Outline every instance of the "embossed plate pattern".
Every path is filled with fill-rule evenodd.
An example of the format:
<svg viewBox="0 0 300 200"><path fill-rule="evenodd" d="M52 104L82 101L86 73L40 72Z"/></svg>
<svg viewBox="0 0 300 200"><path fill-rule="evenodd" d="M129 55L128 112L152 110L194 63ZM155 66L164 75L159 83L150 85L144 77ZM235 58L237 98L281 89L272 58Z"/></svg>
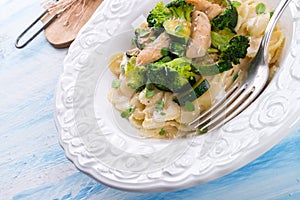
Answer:
<svg viewBox="0 0 300 200"><path fill-rule="evenodd" d="M300 27L300 0L292 2L283 17L281 23L287 37L286 44L280 68L266 89L250 107L236 118L215 132L197 137L170 141L146 139L138 137L138 133L116 114L108 101L107 96L113 77L107 68L109 57L112 53L120 52L126 50L130 44L130 32L124 32L132 29L133 25L141 18L147 14L157 1L133 0L115 0L113 1L104 1L87 24L83 28L71 46L64 62L64 69L57 86L55 105L55 120L61 145L64 149L68 158L82 171L90 175L99 181L107 185L124 190L144 192L157 191L167 191L185 188L206 182L222 176L250 162L272 147L290 131L299 120L298 114L300 109L300 55ZM277 3L269 0L265 1L275 7ZM111 40L115 35L119 36Z"/></svg>

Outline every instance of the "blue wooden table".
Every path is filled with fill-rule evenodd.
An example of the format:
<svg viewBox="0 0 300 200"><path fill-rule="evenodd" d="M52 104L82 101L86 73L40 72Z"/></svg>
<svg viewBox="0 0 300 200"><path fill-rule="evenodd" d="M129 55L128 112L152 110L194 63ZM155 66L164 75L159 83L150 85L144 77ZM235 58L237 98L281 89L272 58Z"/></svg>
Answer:
<svg viewBox="0 0 300 200"><path fill-rule="evenodd" d="M38 199L132 199L202 199L206 200L219 199L225 200L230 199L270 199L295 200L300 199L300 127L291 132L278 144L266 153L242 168L230 174L208 183L183 190L163 193L131 193L110 188L96 181L92 178L77 170L71 162L66 158L63 150L59 145L58 136L53 117L55 89L63 67L63 61L68 49L55 49L47 41L42 33L25 48L21 50L14 48L14 42L19 33L43 11L40 5L40 0L19 1L15 0L1 0L0 5L0 199Z"/></svg>

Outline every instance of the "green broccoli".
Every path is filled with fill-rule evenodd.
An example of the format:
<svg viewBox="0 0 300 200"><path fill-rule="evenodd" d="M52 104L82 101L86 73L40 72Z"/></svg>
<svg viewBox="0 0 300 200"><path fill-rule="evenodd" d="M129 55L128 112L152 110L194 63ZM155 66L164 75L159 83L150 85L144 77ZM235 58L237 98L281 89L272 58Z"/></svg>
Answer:
<svg viewBox="0 0 300 200"><path fill-rule="evenodd" d="M165 7L163 2L158 2L153 10L151 10L149 15L147 17L148 26L151 27L157 28L161 28L163 27L163 23L168 19L172 17L172 15L171 11L167 8Z"/></svg>
<svg viewBox="0 0 300 200"><path fill-rule="evenodd" d="M212 47L216 48L214 52L207 55L204 59L200 58L193 60L192 64L196 71L202 75L207 76L215 75L221 73L230 69L233 67L232 64L240 64L240 59L245 57L247 53L247 49L250 45L249 44L249 38L246 36L232 36L231 30L228 31L224 30L217 32L212 32Z"/></svg>
<svg viewBox="0 0 300 200"><path fill-rule="evenodd" d="M164 6L163 2L158 2L153 10L152 9L147 17L148 27L154 27L156 33L165 30L170 36L172 40L171 44L176 43L176 45L170 46L170 51L174 54L179 56L183 56L185 52L187 42L188 42L191 32L191 14L194 8L194 6L188 3L184 0L175 0L165 5ZM140 47L143 48L140 44Z"/></svg>
<svg viewBox="0 0 300 200"><path fill-rule="evenodd" d="M195 78L196 74L193 71L193 69L190 60L184 57L180 57L168 62L163 63L163 62L150 63L148 66L148 76L149 82L153 83L154 84L160 89L168 91L177 92L181 91L185 89L190 86L191 83L195 82Z"/></svg>
<svg viewBox="0 0 300 200"><path fill-rule="evenodd" d="M139 66L135 65L135 57L132 57L127 63L125 70L125 78L127 79L128 85L128 86L137 91L141 91L145 87L147 80L147 68L144 66Z"/></svg>
<svg viewBox="0 0 300 200"><path fill-rule="evenodd" d="M165 5L170 10L172 14L172 18L166 20L163 24L164 28L171 38L172 42L171 41L170 52L172 53L179 56L183 56L185 53L186 49L186 45L190 37L191 33L191 14L194 8L194 5L188 3L184 0L175 0Z"/></svg>
<svg viewBox="0 0 300 200"><path fill-rule="evenodd" d="M174 0L167 4L166 5L166 6L171 12L174 18L175 18L187 21L187 22L191 22L191 12L193 11L194 7L193 5L188 3L184 0Z"/></svg>
<svg viewBox="0 0 300 200"><path fill-rule="evenodd" d="M184 0L174 0L166 5L167 9L168 8L172 14L172 18L166 20L163 24L163 26L168 34L172 36L174 36L178 38L184 38L183 44L187 42L190 36L191 32L191 14L194 8L194 5L190 4L189 4Z"/></svg>
<svg viewBox="0 0 300 200"><path fill-rule="evenodd" d="M236 36L231 39L228 44L221 49L221 53L219 58L222 60L228 60L234 63L235 64L239 64L240 62L240 58L244 58L245 57L247 53L247 49L250 45L249 42L249 38L246 36L239 35L241 36Z"/></svg>
<svg viewBox="0 0 300 200"><path fill-rule="evenodd" d="M219 58L218 59L220 60L233 62L234 64L238 64L240 63L239 59L245 57L247 53L247 48L250 46L249 41L249 37L247 36L243 36L241 35L235 36L235 34L231 32L229 28L225 28L222 30L216 31L212 31L211 34L211 39L212 47L218 49Z"/></svg>
<svg viewBox="0 0 300 200"><path fill-rule="evenodd" d="M227 27L228 28L233 32L235 33L235 32L234 28L236 27L238 18L238 14L237 10L232 4L230 0L224 0L220 2L217 2L222 6L226 5L225 10L219 15L213 19L212 20L211 22L212 26L212 30L222 30Z"/></svg>

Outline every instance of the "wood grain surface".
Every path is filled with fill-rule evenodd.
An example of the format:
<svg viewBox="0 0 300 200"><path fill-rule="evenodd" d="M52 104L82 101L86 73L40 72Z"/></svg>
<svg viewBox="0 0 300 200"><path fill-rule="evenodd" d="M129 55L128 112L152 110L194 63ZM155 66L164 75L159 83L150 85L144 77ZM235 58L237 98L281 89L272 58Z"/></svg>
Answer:
<svg viewBox="0 0 300 200"><path fill-rule="evenodd" d="M17 200L43 200L54 199L58 200L72 199L79 200L83 199L112 200L151 200L162 199L171 200L179 199L212 200L263 200L267 199L278 200L300 200L300 126L269 151L257 159L240 169L228 175L208 183L183 190L163 193L133 193L121 191L108 187L96 181L92 178L77 170L71 162L66 158L63 150L58 143L58 136L53 117L54 98L56 86L63 68L63 61L68 49L57 49L50 45L42 33L24 49L15 49L14 44L16 38L36 17L43 10L40 5L40 0L28 0L24 1L12 0L0 0L0 7L0 149L0 200L12 199Z"/></svg>
<svg viewBox="0 0 300 200"><path fill-rule="evenodd" d="M99 6L103 0L87 0L83 6L83 1L76 1L79 3L74 3L73 7L66 10L59 15L57 19L46 28L45 33L46 38L50 44L57 48L65 48L69 46L75 38L79 31L90 18L94 12ZM50 18L58 12L62 8L58 7L59 8L52 11L47 13L47 14L42 20L43 24L47 23Z"/></svg>

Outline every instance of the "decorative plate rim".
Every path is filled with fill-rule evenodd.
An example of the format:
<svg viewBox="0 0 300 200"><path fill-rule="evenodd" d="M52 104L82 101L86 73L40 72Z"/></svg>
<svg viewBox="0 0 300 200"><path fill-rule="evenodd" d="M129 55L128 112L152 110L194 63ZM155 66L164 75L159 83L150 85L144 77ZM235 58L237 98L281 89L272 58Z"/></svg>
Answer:
<svg viewBox="0 0 300 200"><path fill-rule="evenodd" d="M300 51L299 45L300 41L297 34L300 17L296 14L300 9L300 3L290 4L291 13L293 18L293 37L290 50L287 54L284 62L285 66L280 69L280 76L276 75L264 92L246 111L217 131L218 139L217 144L212 149L212 153L197 156L185 155L181 157L177 164L172 163L170 167L158 170L154 173L144 174L124 173L114 169L110 169L102 163L95 159L82 141L79 125L75 116L77 111L74 107L75 102L81 93L77 91L76 78L86 71L86 66L93 66L90 60L91 56L102 54L97 47L104 44L113 36L129 28L131 24L121 23L126 19L132 22L141 15L133 15L134 11L154 6L154 2L135 0L130 1L122 0L116 1L104 1L78 35L72 44L64 61L64 69L56 88L54 118L59 137L60 144L65 151L66 157L80 170L106 185L122 190L138 192L157 192L181 189L193 186L210 181L227 174L243 166L261 155L277 143L297 125L300 120L296 113L300 110L300 106L292 107L292 105L299 105L300 95L296 93L297 86L300 86L300 76L295 65L300 63L299 56L295 53ZM192 147L191 153L200 146L196 145ZM199 163L209 165L200 167ZM212 136L207 136L206 140L210 140ZM227 153L226 148L232 150ZM248 134L254 137L249 139ZM123 15L117 15L120 11ZM138 178L140 183L136 185ZM278 135L273 136L276 131ZM223 160L225 157L229 162ZM84 125L90 123L86 121ZM202 172L199 168L203 167ZM198 160L194 162L190 160Z"/></svg>

